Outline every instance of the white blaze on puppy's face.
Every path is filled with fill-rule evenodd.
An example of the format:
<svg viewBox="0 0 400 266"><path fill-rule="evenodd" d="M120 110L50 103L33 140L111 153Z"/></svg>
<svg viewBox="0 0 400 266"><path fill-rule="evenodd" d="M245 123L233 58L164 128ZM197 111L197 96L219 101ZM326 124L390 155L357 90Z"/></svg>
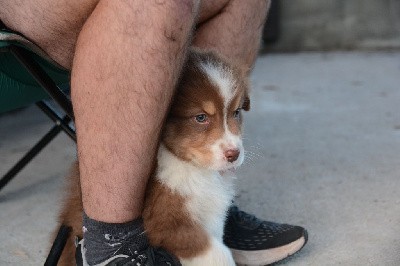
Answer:
<svg viewBox="0 0 400 266"><path fill-rule="evenodd" d="M217 88L219 93L223 99L225 107L227 106L228 102L232 99L234 91L236 87L236 81L233 74L231 69L223 65L222 63L218 62L207 61L200 63L201 70L205 73L207 77Z"/></svg>
<svg viewBox="0 0 400 266"><path fill-rule="evenodd" d="M233 133L228 126L228 121L234 113L229 108L233 100L239 89L237 79L234 75L232 69L219 62L206 61L201 63L201 69L217 90L220 96L223 100L223 117L222 124L224 133L222 137L211 144L211 149L213 152L214 162L211 167L217 170L225 170L238 167L244 162L244 151L240 134L240 132ZM232 162L229 162L224 153L229 150L238 151L240 156ZM239 106L240 102L237 102L234 106L236 111Z"/></svg>
<svg viewBox="0 0 400 266"><path fill-rule="evenodd" d="M244 106L247 99L247 88L238 71L214 55L210 54L192 54L184 71L176 96L172 105L171 112L166 124L162 141L168 149L180 158L201 167L221 171L238 167L244 161L244 153L241 136L241 126L242 122L241 111L242 107L247 110Z"/></svg>

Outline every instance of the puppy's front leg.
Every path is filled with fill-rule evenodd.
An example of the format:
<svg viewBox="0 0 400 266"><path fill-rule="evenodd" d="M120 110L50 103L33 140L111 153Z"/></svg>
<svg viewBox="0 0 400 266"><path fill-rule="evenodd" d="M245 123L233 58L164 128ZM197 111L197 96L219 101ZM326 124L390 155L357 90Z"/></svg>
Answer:
<svg viewBox="0 0 400 266"><path fill-rule="evenodd" d="M206 265L215 266L232 266L236 265L232 256L231 252L228 247L225 246L221 241L216 239L217 238L212 238L210 242L210 246L206 251L199 255L193 258L189 259L180 259L183 266L202 266Z"/></svg>

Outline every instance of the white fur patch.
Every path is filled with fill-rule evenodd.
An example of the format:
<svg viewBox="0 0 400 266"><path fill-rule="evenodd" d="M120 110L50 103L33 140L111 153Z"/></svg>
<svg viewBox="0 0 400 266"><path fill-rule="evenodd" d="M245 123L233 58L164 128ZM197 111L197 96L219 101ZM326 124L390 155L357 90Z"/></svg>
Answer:
<svg viewBox="0 0 400 266"><path fill-rule="evenodd" d="M227 170L233 168L237 168L243 163L244 159L244 149L242 140L240 136L231 133L225 125L224 135L209 147L211 148L214 157L213 160L213 168L220 170ZM239 150L239 156L237 160L231 163L228 162L225 157L224 150L235 149Z"/></svg>
<svg viewBox="0 0 400 266"><path fill-rule="evenodd" d="M233 134L230 131L227 124L227 115L228 117L227 109L232 99L236 92L236 83L232 70L220 64L209 61L205 62L202 62L200 66L209 79L218 89L220 94L224 101L223 120L224 131L225 133L221 139L210 146L214 156L212 168L216 169L219 168L227 168L220 170L225 170L228 168L235 168L241 165L244 159L244 152L241 137ZM228 165L224 156L224 149L238 149L240 153L238 160Z"/></svg>
<svg viewBox="0 0 400 266"><path fill-rule="evenodd" d="M234 261L230 250L221 242L215 239L211 239L211 244L209 249L201 255L191 259L181 259L182 265L189 266L205 266L203 265L212 266L231 266L236 265Z"/></svg>
<svg viewBox="0 0 400 266"><path fill-rule="evenodd" d="M226 218L226 212L232 201L234 196L233 178L222 176L217 171L200 168L190 163L181 160L169 151L161 144L158 155L158 163L157 176L158 180L175 192L187 198L186 206L187 210L195 221L199 223L208 233L216 239L222 241L224 223Z"/></svg>
<svg viewBox="0 0 400 266"><path fill-rule="evenodd" d="M224 101L225 108L231 100L234 94L234 91L236 86L236 82L233 74L231 69L225 67L221 64L216 64L212 62L209 61L205 62L201 62L200 67L209 78L212 83L219 89L219 92L222 97Z"/></svg>

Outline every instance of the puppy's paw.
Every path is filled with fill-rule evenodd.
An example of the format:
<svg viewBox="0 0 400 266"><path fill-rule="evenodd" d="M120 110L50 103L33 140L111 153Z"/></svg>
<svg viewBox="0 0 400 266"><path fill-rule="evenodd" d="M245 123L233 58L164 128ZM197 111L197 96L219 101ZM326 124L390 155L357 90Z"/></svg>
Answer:
<svg viewBox="0 0 400 266"><path fill-rule="evenodd" d="M210 246L206 251L199 255L193 258L189 259L181 259L182 266L201 266L205 265L216 266L232 266L236 265L232 256L231 252L228 247L227 247L220 241L214 238L210 242Z"/></svg>

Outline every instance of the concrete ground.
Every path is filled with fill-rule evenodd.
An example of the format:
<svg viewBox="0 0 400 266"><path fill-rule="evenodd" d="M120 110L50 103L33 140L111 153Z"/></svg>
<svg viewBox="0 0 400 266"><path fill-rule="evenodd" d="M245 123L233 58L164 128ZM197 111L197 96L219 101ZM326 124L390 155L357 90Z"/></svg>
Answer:
<svg viewBox="0 0 400 266"><path fill-rule="evenodd" d="M278 265L400 265L400 52L377 52L373 53L327 53L274 54L261 57L258 61L253 74L252 111L246 115L246 143L249 154L247 162L240 171L237 201L241 207L269 220L302 225L309 230L309 243L299 254ZM48 147L0 193L0 265L41 265L46 257L50 233L54 230L57 211L63 191L63 177L75 156L75 144L62 134ZM33 106L22 111L0 116L0 173L4 173L50 126L48 119Z"/></svg>

